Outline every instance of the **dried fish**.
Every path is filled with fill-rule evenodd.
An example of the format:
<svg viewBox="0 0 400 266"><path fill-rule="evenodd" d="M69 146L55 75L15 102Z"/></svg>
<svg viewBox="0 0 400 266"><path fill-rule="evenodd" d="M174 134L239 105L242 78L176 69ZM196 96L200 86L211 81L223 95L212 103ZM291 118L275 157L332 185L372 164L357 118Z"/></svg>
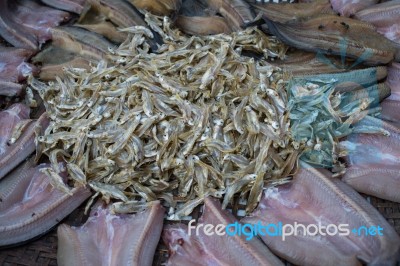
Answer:
<svg viewBox="0 0 400 266"><path fill-rule="evenodd" d="M353 19L334 16L336 15L319 15L300 22L297 21L284 23L274 22L267 19L268 27L272 33L285 42L297 48L308 51L320 51L327 54L332 54L341 55L344 47L346 48L346 55L359 60L363 60L365 64L374 65L384 64L390 62L395 58L397 49L394 43L393 43L378 33L372 25Z"/></svg>
<svg viewBox="0 0 400 266"><path fill-rule="evenodd" d="M175 20L175 25L184 32L191 35L211 35L223 33L227 34L233 31L232 30L228 23L224 18L216 16L204 17L190 17L181 15Z"/></svg>
<svg viewBox="0 0 400 266"><path fill-rule="evenodd" d="M152 0L129 0L136 8L140 9L144 9L156 15L162 16L166 16L172 14L170 13L176 12L179 10L182 4L182 0L166 0L162 1Z"/></svg>
<svg viewBox="0 0 400 266"><path fill-rule="evenodd" d="M99 46L104 57L110 58L114 65L102 59L88 71L69 69L57 81L45 84L33 78L29 79L30 85L44 99L52 124L38 139L38 150L51 158L53 175L60 172L58 161L65 161L69 175L68 180L76 187L87 184L108 203L112 200L115 212L133 212L160 198L166 200L165 205L170 208L168 219L175 220L187 216L210 195L224 199L223 208L237 195L248 202L247 211L251 211L258 205L263 188L287 182L296 169L299 156L315 164L338 167L336 145L338 138L363 129L351 127L363 117L371 102L365 93L357 92L348 94L335 92L335 86L342 80L360 79L373 72L379 77L380 67L332 78L307 76L288 81L283 70L269 63L263 58L255 60L243 54L250 52L273 58L282 57L287 49L283 44L255 28L224 34L205 36L188 36L171 26L170 18L144 13L148 28L142 25L131 26L123 31L128 33L128 39L116 47ZM155 54L149 51L149 38L154 36L150 29L162 35L164 43ZM61 28L59 33L75 36L69 29ZM236 8L234 4L222 1L226 5ZM243 21L245 12L237 15ZM356 103L352 103L351 98L361 99Z"/></svg>
<svg viewBox="0 0 400 266"><path fill-rule="evenodd" d="M206 0L207 4L212 8L216 10L224 16L231 23L235 26L235 29L239 29L244 26L244 25L253 21L255 17L252 13L252 11L246 1L242 0Z"/></svg>

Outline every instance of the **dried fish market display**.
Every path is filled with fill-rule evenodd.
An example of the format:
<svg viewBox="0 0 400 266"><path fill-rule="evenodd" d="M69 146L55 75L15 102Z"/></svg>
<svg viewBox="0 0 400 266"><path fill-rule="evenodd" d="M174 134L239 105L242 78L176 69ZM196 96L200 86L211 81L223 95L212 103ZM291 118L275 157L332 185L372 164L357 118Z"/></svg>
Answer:
<svg viewBox="0 0 400 266"><path fill-rule="evenodd" d="M157 53L150 53L146 38L152 38L152 33L146 28L139 26L124 29L133 36L108 55L110 63L103 61L89 71L71 68L66 70L65 78L46 84L32 78L30 84L43 98L51 122L44 135L37 138L38 151L47 155L52 163L54 173L59 173L58 160L65 161L72 182L80 185L86 183L109 203L111 198L119 201L113 204L115 212L132 212L145 205L138 198L150 202L159 198L165 200L170 208L169 219L177 219L186 216L209 195L224 197L224 207L237 192L248 193L248 212L256 206L265 183L277 183L292 172L297 161L298 149L288 133L289 123L286 108L287 97L282 71L263 60L257 60L241 55L245 50L263 55L267 58L283 56L287 48L275 39L267 37L257 29L252 28L229 35L216 35L208 37L190 37L170 28L168 19L161 20L147 13L148 24L163 37L165 44L160 47Z"/></svg>
<svg viewBox="0 0 400 266"><path fill-rule="evenodd" d="M354 100L354 93L334 94L336 78L328 81L314 80L295 80L295 85L288 84L288 80L283 71L264 60L258 60L243 55L247 50L262 55L267 58L284 56L286 47L274 38L266 36L256 28L250 28L230 34L199 37L189 37L170 27L170 20L147 14L146 19L150 26L162 36L165 42L156 53L150 53L146 38L152 38L153 34L146 27L138 26L125 29L132 37L108 55L109 61L102 61L90 70L69 68L64 78L48 84L32 79L30 84L43 98L51 122L44 135L37 138L38 150L48 156L53 166L51 177L60 172L58 160L66 162L71 182L80 185L88 183L90 187L108 203L112 204L115 212L134 212L146 206L142 199L149 202L159 199L165 200L169 209L169 219L174 220L187 216L209 195L223 199L223 207L227 206L236 193L248 200L246 211L251 212L256 206L265 187L286 182L295 171L298 158L303 153L311 163L331 167L335 163L340 169L340 163L330 159L338 156L335 146L339 138L350 134L352 125L366 115L365 111L373 100L369 98ZM331 126L336 125L336 131L328 130ZM295 129L291 131L290 122ZM306 138L314 135L314 139Z"/></svg>
<svg viewBox="0 0 400 266"><path fill-rule="evenodd" d="M399 50L396 25L389 25L389 18L396 18L397 0L385 3L353 1L284 1L278 4L274 1L214 0L70 0L14 1L0 0L0 35L11 43L0 46L0 90L1 118L7 126L0 129L0 172L3 176L0 187L0 248L21 243L43 234L69 216L58 229L58 261L59 265L97 263L159 265L157 255L169 253L161 262L168 265L241 264L245 261L253 265L282 264L276 255L292 263L302 265L360 265L394 265L400 252L400 242L395 222L384 218L355 191L399 202L398 129L397 92ZM377 222L387 233L376 238L329 236L304 237L292 236L290 241L279 241L266 237L249 242L244 235L220 238L189 234L192 227L177 222L191 219L198 228L203 222L211 225L235 223L249 225L271 221L334 224L345 222L353 226L373 226ZM91 218L70 223L72 211L80 216L88 213ZM310 254L310 247L319 252ZM16 60L8 52L18 55ZM2 47L11 45L21 48Z"/></svg>

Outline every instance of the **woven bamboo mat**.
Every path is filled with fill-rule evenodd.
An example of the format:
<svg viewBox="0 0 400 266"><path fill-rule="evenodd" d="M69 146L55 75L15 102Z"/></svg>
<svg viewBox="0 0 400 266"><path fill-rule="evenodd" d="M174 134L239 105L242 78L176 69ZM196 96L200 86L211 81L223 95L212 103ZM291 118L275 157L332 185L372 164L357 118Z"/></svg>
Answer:
<svg viewBox="0 0 400 266"><path fill-rule="evenodd" d="M56 229L53 230L36 240L18 247L0 250L0 265L7 266L14 266L18 265L35 266L33 265L48 266L57 265L56 257L57 249L57 240ZM396 203L368 196L365 197L371 204L377 208L379 212L383 215L400 235L400 203ZM160 265L167 260L168 255L168 251L161 241L160 241L154 260L153 265ZM77 224L84 219L79 212L75 212L67 219L69 224ZM240 211L244 208L237 200L232 208L232 212L238 217L242 216ZM195 209L192 217L197 219L201 214L200 209Z"/></svg>

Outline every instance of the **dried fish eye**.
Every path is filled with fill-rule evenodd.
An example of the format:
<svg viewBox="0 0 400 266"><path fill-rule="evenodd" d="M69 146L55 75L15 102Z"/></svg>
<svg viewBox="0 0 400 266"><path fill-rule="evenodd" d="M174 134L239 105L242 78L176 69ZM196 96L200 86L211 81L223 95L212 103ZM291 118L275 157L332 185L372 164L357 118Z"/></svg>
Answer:
<svg viewBox="0 0 400 266"><path fill-rule="evenodd" d="M114 55L115 54L115 50L111 47L109 47L107 48L110 53Z"/></svg>
<svg viewBox="0 0 400 266"><path fill-rule="evenodd" d="M127 62L127 58L119 58L117 61L117 63L126 63Z"/></svg>
<svg viewBox="0 0 400 266"><path fill-rule="evenodd" d="M279 123L275 121L272 121L271 124L272 127L277 130L279 129Z"/></svg>

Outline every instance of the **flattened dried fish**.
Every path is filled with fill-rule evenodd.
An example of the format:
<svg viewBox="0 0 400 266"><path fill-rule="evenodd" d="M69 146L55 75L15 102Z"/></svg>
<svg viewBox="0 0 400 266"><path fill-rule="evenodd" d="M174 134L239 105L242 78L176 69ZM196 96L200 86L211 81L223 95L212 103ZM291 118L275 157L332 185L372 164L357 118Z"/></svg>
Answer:
<svg viewBox="0 0 400 266"><path fill-rule="evenodd" d="M180 8L182 4L182 0L166 0L162 1L152 0L129 0L136 8L140 9L144 9L156 15L163 16L167 16L171 14L172 13L179 11Z"/></svg>
<svg viewBox="0 0 400 266"><path fill-rule="evenodd" d="M224 16L234 26L236 30L240 29L247 23L252 22L255 18L249 5L243 0L207 0L208 5L212 8L216 10Z"/></svg>
<svg viewBox="0 0 400 266"><path fill-rule="evenodd" d="M152 265L154 255L162 230L164 210L158 201L152 203L146 211L131 215L121 215L113 214L111 208L105 208L99 204L92 210L90 217L86 223L79 227L74 227L64 224L58 227L58 247L57 260L60 265L79 265L83 264L100 265L105 262L115 265L127 264L148 266Z"/></svg>
<svg viewBox="0 0 400 266"><path fill-rule="evenodd" d="M1 9L0 18L0 35L7 41L15 46L20 48L24 48L32 50L37 50L38 44L36 36L32 33L24 26L17 23L12 18L9 6L9 0L0 0L0 11Z"/></svg>
<svg viewBox="0 0 400 266"><path fill-rule="evenodd" d="M84 8L84 3L85 5L86 0L40 0L44 3L50 6L60 9L80 14Z"/></svg>
<svg viewBox="0 0 400 266"><path fill-rule="evenodd" d="M175 25L184 32L191 35L211 35L223 33L227 34L233 31L232 30L225 19L221 17L216 16L204 17L190 17L181 15L175 20Z"/></svg>
<svg viewBox="0 0 400 266"><path fill-rule="evenodd" d="M342 47L346 46L346 55L353 58L362 58L366 64L373 65L385 64L393 60L396 54L396 45L375 31L374 27L369 24L352 19L330 15L320 15L301 22L297 22L280 23L267 20L268 26L272 33L286 43L300 49L308 51L320 51L329 54L341 55Z"/></svg>
<svg viewBox="0 0 400 266"><path fill-rule="evenodd" d="M53 44L69 51L74 52L84 57L87 57L99 60L105 59L105 54L108 53L109 48L113 47L113 44L100 35L77 27L66 27L64 26L51 29Z"/></svg>
<svg viewBox="0 0 400 266"><path fill-rule="evenodd" d="M198 230L199 234L195 236L195 232L191 232L192 229L183 224L167 225L163 232L163 240L171 252L167 265L241 265L245 264L256 265L283 265L278 258L273 255L258 239L245 240L245 237L237 234L233 236L215 234L211 236L204 234L203 228ZM222 225L223 232L225 232L225 226L237 222L233 215L222 209L220 204L215 199L209 198L205 198L205 208L204 213L199 220L199 224L210 224L216 226Z"/></svg>
<svg viewBox="0 0 400 266"><path fill-rule="evenodd" d="M8 191L9 195L3 198L0 204L0 208L1 212L0 217L0 246L14 245L31 239L45 233L67 216L87 199L91 194L89 190L83 187L71 188L70 195L50 186L50 179L40 171L49 165L34 166L32 160L25 163L5 178L5 183L2 182L0 193L3 197L3 190Z"/></svg>
<svg viewBox="0 0 400 266"><path fill-rule="evenodd" d="M260 203L258 208L252 215L241 220L242 222L256 224L260 222L264 225L281 223L293 224L295 221L306 226L310 224L319 224L325 226L329 224L348 224L349 235L332 235L324 233L318 233L312 236L304 233L304 227L298 227L298 233L285 238L268 235L262 236L262 240L276 253L293 263L304 265L360 265L360 260L372 265L394 265L398 257L400 245L399 237L383 217L361 196L348 186L339 180L331 177L331 173L324 169L314 169L309 165L303 164L291 184L268 189ZM373 238L363 235L351 234L351 230L360 226L371 226L380 225L386 233ZM310 247L319 252L309 252Z"/></svg>

